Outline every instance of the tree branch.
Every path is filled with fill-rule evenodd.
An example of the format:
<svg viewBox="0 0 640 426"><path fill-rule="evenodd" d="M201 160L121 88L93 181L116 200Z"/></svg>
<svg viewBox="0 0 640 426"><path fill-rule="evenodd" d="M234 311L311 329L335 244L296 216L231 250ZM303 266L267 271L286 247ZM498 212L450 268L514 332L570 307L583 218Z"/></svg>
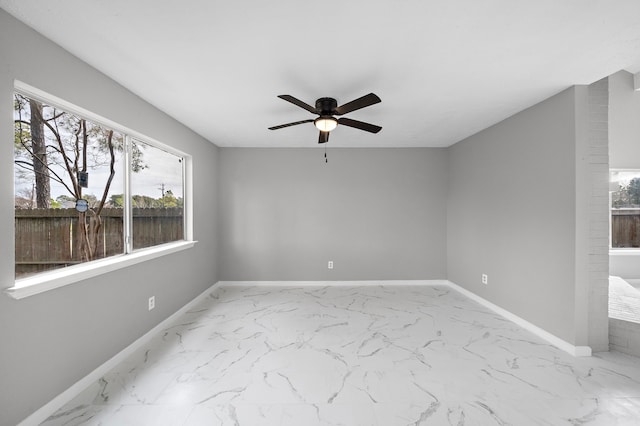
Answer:
<svg viewBox="0 0 640 426"><path fill-rule="evenodd" d="M72 191L64 181L62 177L59 176L55 170L51 168L49 164L45 165L51 175L55 176L54 181L58 182L64 186L70 194L75 196L74 192ZM29 147L21 140L20 143L31 156L32 158L36 158L40 163L44 165L45 164L38 157L34 156L31 148ZM14 163L19 164L17 163L30 164L32 172L37 173L33 164L34 163L29 163L25 161L19 160L14 160ZM22 166L20 167L27 168ZM41 175L44 173L40 173Z"/></svg>
<svg viewBox="0 0 640 426"><path fill-rule="evenodd" d="M110 174L104 189L103 195L96 214L99 216L103 208L113 179L115 174L115 170L114 166L115 162L115 155L113 143L113 130L110 130L108 134L108 143L109 151L111 159L110 164Z"/></svg>
<svg viewBox="0 0 640 426"><path fill-rule="evenodd" d="M83 166L82 171L86 173L87 167L87 129L86 122L83 118L82 122L83 136Z"/></svg>
<svg viewBox="0 0 640 426"><path fill-rule="evenodd" d="M77 129L74 133L75 140L74 145L74 168L77 172L79 169L79 139L83 120L81 120ZM81 194L82 188L78 186L78 194Z"/></svg>
<svg viewBox="0 0 640 426"><path fill-rule="evenodd" d="M60 117L64 115L65 113L66 112L62 112L56 115L54 109L54 116L53 116L50 118L45 120L45 121L56 120Z"/></svg>
<svg viewBox="0 0 640 426"><path fill-rule="evenodd" d="M33 168L33 164L26 161L20 160L14 160L14 164L15 164L19 167L30 171L34 173L39 173ZM73 195L73 194L62 179L54 172L53 172L50 168L48 172L53 173L54 177L53 178L50 176L51 179L65 186L68 191Z"/></svg>
<svg viewBox="0 0 640 426"><path fill-rule="evenodd" d="M14 119L14 124L22 124L26 125L31 126L31 123L28 121L27 121L20 119L16 119L15 121ZM22 133L22 129L20 126L20 130Z"/></svg>
<svg viewBox="0 0 640 426"><path fill-rule="evenodd" d="M79 194L77 190L78 189L77 180L75 176L71 165L66 155L63 155L65 166L72 182L72 185L75 191L71 192L76 198L79 198ZM40 112L36 110L36 112L40 117L40 118L53 134L56 140L61 151L65 153L63 143L59 133L53 127L47 120L43 120ZM65 184L65 187L69 188Z"/></svg>

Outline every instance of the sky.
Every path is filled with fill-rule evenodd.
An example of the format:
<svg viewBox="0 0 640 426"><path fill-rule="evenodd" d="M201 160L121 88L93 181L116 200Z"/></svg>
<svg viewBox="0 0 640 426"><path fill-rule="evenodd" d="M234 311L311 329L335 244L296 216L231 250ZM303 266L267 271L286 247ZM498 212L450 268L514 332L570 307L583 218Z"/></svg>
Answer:
<svg viewBox="0 0 640 426"><path fill-rule="evenodd" d="M610 172L610 178L611 182L617 182L621 185L626 185L634 178L640 177L640 171L634 170L616 170Z"/></svg>

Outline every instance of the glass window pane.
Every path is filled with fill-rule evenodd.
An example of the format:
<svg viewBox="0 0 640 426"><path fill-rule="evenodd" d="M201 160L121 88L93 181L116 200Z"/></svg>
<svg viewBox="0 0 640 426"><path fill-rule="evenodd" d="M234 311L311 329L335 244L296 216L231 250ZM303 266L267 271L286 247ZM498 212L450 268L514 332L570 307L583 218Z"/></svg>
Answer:
<svg viewBox="0 0 640 426"><path fill-rule="evenodd" d="M137 249L184 239L183 158L135 139L132 145L132 165L131 183L132 205L132 234L133 248Z"/></svg>
<svg viewBox="0 0 640 426"><path fill-rule="evenodd" d="M124 139L123 135L71 113L17 93L14 96L14 135L15 229L16 279L30 274L102 258L123 253L123 209L115 194L123 194L123 163ZM86 200L86 209L81 208Z"/></svg>
<svg viewBox="0 0 640 426"><path fill-rule="evenodd" d="M619 188L611 193L611 244L613 248L640 248L640 170L629 170L625 171L611 171L611 182Z"/></svg>

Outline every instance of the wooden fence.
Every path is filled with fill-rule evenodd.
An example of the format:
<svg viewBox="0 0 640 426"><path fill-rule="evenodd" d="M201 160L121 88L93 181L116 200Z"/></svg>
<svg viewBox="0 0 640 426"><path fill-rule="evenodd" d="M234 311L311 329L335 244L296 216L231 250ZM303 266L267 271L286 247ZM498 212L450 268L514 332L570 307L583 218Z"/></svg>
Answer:
<svg viewBox="0 0 640 426"><path fill-rule="evenodd" d="M612 210L611 225L611 241L612 247L617 248L627 247L632 248L640 248L640 209L623 209L617 210Z"/></svg>
<svg viewBox="0 0 640 426"><path fill-rule="evenodd" d="M16 277L75 264L81 263L78 241L80 235L78 225L78 212L74 209L16 209L15 214L15 255ZM132 234L134 249L142 248L183 239L183 208L133 208ZM102 228L98 237L97 259L124 253L123 224L123 209L103 209L101 216L102 220Z"/></svg>
<svg viewBox="0 0 640 426"><path fill-rule="evenodd" d="M78 213L73 209L16 209L15 214L15 253L16 277L47 270L80 263L80 254L78 250ZM182 208L141 208L133 210L133 219L132 228L134 249L148 247L168 242L184 239ZM611 226L612 247L625 247L640 248L640 209L612 210ZM122 209L104 209L101 216L103 221L102 229L99 238L98 259L123 253L124 249Z"/></svg>

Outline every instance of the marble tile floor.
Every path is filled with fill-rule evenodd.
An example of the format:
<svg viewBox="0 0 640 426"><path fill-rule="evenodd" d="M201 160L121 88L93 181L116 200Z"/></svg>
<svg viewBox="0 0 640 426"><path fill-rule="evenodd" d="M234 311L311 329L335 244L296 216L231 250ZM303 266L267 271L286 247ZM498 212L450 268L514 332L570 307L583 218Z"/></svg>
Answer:
<svg viewBox="0 0 640 426"><path fill-rule="evenodd" d="M228 286L217 289L155 338L150 344L127 359L44 422L45 426L64 425L233 425L248 426L381 425L640 425L640 359L613 352L586 358L574 358L450 288L442 286L371 286L295 287Z"/></svg>

